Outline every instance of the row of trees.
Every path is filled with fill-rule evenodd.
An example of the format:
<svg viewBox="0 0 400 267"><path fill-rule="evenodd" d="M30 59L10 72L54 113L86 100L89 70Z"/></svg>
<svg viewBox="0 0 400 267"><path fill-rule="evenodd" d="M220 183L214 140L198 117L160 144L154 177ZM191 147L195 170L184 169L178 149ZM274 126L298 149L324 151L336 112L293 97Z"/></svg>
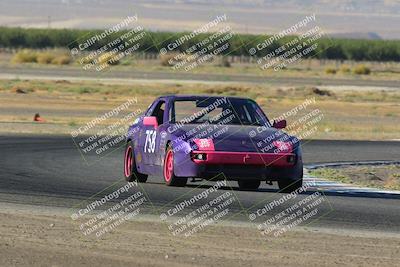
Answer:
<svg viewBox="0 0 400 267"><path fill-rule="evenodd" d="M400 41L392 40L366 40L334 39L322 38L317 41L318 47L312 52L303 57L314 57L322 59L384 61L400 61ZM72 48L83 42L92 36L100 35L104 32L100 30L53 29L32 29L0 27L0 47L9 48L32 48L36 49L53 48ZM140 40L140 46L138 51L144 51L158 53L163 48L167 48L172 43L189 34L186 32L173 33L169 32L153 32L147 31ZM262 35L236 34L226 42L230 43L229 48L222 53L227 54L240 56L242 55L249 56L249 49L256 47L259 43L268 38L268 36ZM295 38L294 36L284 38L274 42L256 53L257 57L265 56L289 41ZM127 33L127 31L122 31L109 35L91 45L88 49L93 50L97 49L116 39L117 37ZM184 51L207 38L211 34L201 34L189 39L179 46L176 50Z"/></svg>

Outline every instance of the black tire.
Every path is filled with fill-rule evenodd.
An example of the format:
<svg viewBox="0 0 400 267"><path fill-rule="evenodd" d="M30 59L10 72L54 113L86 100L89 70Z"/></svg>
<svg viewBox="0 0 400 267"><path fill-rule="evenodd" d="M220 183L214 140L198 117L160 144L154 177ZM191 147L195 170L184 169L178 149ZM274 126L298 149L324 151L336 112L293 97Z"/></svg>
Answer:
<svg viewBox="0 0 400 267"><path fill-rule="evenodd" d="M302 186L303 180L303 179L296 180L280 179L282 180L278 180L278 185L281 193L290 193L298 189Z"/></svg>
<svg viewBox="0 0 400 267"><path fill-rule="evenodd" d="M136 167L136 163L134 153L133 146L132 142L128 142L126 145L124 155L124 176L126 181L131 182L136 181L141 183L145 183L147 181L148 175L143 174L138 172ZM130 164L128 164L129 162L130 160Z"/></svg>
<svg viewBox="0 0 400 267"><path fill-rule="evenodd" d="M259 180L238 180L239 189L242 190L257 190L259 187L261 183L261 181Z"/></svg>
<svg viewBox="0 0 400 267"><path fill-rule="evenodd" d="M170 145L169 147L168 145L165 155L163 169L163 176L165 183L167 186L171 186L184 187L187 183L188 178L182 177L177 177L174 172L174 165L173 163L174 159L173 154L173 150Z"/></svg>

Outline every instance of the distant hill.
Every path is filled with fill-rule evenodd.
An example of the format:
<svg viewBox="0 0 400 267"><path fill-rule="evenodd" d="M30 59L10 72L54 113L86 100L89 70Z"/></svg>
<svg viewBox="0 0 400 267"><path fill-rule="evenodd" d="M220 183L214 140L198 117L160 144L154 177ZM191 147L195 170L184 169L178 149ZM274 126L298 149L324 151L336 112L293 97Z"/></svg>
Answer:
<svg viewBox="0 0 400 267"><path fill-rule="evenodd" d="M225 12L228 17L228 22L236 32L249 33L263 33L268 34L275 33L295 23L306 15L316 14L318 24L324 31L333 36L341 36L355 38L365 38L400 39L400 1L396 0L271 0L175 0L138 0L134 1L120 0L0 0L0 26L14 26L44 28L78 28L82 29L110 27L129 15L135 14L139 16L139 24L146 28L153 30L172 31L192 30Z"/></svg>

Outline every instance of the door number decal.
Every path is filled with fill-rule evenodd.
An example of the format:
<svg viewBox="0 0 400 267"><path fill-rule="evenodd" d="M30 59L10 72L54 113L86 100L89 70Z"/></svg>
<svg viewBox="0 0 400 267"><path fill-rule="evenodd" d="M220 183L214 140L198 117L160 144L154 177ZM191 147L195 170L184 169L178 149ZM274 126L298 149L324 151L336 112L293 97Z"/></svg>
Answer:
<svg viewBox="0 0 400 267"><path fill-rule="evenodd" d="M155 152L156 138L156 131L154 130L146 130L146 138L145 142L144 151L146 153L153 153Z"/></svg>

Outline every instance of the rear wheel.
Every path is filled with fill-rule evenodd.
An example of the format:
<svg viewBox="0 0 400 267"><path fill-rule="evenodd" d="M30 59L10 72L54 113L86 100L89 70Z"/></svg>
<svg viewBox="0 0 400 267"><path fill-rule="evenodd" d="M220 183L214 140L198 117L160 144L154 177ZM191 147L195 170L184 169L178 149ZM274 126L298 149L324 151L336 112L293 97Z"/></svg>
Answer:
<svg viewBox="0 0 400 267"><path fill-rule="evenodd" d="M137 171L136 164L134 156L133 146L131 142L127 142L125 150L124 165L124 174L126 181L131 182L135 181L139 182L144 183L147 181L148 175L142 174Z"/></svg>
<svg viewBox="0 0 400 267"><path fill-rule="evenodd" d="M167 186L185 186L187 182L187 178L181 177L176 177L174 173L174 157L172 148L169 146L166 151L164 162L163 171L164 180Z"/></svg>
<svg viewBox="0 0 400 267"><path fill-rule="evenodd" d="M278 180L278 184L280 191L281 192L286 193L290 193L298 189L302 186L303 179L295 180L281 179L283 180Z"/></svg>
<svg viewBox="0 0 400 267"><path fill-rule="evenodd" d="M259 187L261 183L261 181L259 180L238 180L239 189L242 190L257 190Z"/></svg>

